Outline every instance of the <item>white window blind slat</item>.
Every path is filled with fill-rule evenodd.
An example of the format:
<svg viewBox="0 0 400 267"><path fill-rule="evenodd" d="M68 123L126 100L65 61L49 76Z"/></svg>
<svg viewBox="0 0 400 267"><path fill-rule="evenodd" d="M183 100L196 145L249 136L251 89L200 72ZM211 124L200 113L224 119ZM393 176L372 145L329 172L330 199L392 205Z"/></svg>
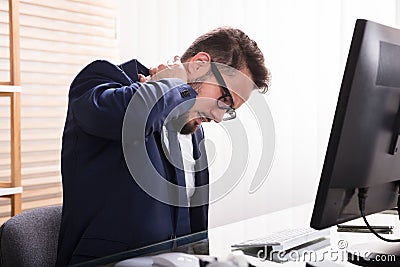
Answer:
<svg viewBox="0 0 400 267"><path fill-rule="evenodd" d="M20 14L27 15L31 15L44 18L51 19L56 19L62 21L78 23L82 25L89 25L101 27L105 28L114 29L115 27L113 18L108 19L103 17L77 13L72 11L68 11L56 9L50 7L40 6L25 3L21 3L20 8Z"/></svg>
<svg viewBox="0 0 400 267"><path fill-rule="evenodd" d="M79 14L85 14L99 17L108 18L115 18L115 9L111 7L112 8L107 8L98 6L96 2L89 4L83 4L66 0L56 0L58 1L50 0L20 0L21 4L28 3L34 5L47 7L52 8L56 10L61 10L70 11Z"/></svg>

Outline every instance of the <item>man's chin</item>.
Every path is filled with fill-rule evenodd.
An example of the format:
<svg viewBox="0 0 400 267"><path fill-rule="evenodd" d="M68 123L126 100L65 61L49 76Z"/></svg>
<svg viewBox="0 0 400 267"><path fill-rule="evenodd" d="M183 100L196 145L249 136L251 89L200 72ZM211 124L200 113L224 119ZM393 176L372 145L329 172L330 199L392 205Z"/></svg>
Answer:
<svg viewBox="0 0 400 267"><path fill-rule="evenodd" d="M200 124L197 121L197 119L192 119L192 120L185 124L180 131L180 134L188 135L194 133L198 128Z"/></svg>

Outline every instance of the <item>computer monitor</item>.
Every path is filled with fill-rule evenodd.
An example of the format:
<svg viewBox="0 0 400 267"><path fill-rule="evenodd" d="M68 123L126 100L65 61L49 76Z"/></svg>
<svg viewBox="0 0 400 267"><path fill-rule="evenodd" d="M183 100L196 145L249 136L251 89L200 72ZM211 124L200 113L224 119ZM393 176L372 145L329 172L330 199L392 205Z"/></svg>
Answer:
<svg viewBox="0 0 400 267"><path fill-rule="evenodd" d="M358 200L358 196L360 192L366 196L365 209L366 215L394 208L397 204L399 192L400 170L400 60L400 30L365 20L357 20L348 56L338 100L325 159L311 221L311 227L321 229L361 217Z"/></svg>

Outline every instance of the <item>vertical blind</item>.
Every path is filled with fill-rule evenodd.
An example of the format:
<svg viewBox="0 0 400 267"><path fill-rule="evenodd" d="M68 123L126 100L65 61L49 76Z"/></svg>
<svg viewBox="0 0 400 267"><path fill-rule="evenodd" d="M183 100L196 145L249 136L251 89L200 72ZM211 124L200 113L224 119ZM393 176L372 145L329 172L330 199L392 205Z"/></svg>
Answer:
<svg viewBox="0 0 400 267"><path fill-rule="evenodd" d="M20 25L21 85L22 89L21 98L21 140L22 184L23 188L22 205L23 210L62 203L62 193L60 167L61 138L66 115L69 85L79 70L92 61L100 58L114 61L117 56L116 25L117 1L97 0L20 0ZM10 143L9 104L6 99L0 99L0 181L8 181L10 173ZM0 0L0 80L7 80L9 74L8 31L8 7L7 0ZM4 221L10 217L10 200L0 197L0 222Z"/></svg>

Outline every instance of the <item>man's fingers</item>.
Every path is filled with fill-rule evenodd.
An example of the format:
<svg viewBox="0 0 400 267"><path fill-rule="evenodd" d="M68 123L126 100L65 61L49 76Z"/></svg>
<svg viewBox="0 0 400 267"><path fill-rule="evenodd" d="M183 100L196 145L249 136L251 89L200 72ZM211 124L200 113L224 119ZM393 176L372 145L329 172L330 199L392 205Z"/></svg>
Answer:
<svg viewBox="0 0 400 267"><path fill-rule="evenodd" d="M164 64L160 64L159 66L158 64L157 71L158 73L160 71L168 68L168 66Z"/></svg>
<svg viewBox="0 0 400 267"><path fill-rule="evenodd" d="M149 74L152 75L156 74L157 72L157 68L155 67L151 67L149 70Z"/></svg>
<svg viewBox="0 0 400 267"><path fill-rule="evenodd" d="M142 74L138 74L139 80L139 82L146 82L147 80L147 78Z"/></svg>
<svg viewBox="0 0 400 267"><path fill-rule="evenodd" d="M156 68L152 68L149 70L150 76L149 81L155 81L166 78L178 78L185 82L187 81L186 71L181 62L180 63L180 58L179 56L175 56L172 62L172 60L168 60L166 64L161 64Z"/></svg>

